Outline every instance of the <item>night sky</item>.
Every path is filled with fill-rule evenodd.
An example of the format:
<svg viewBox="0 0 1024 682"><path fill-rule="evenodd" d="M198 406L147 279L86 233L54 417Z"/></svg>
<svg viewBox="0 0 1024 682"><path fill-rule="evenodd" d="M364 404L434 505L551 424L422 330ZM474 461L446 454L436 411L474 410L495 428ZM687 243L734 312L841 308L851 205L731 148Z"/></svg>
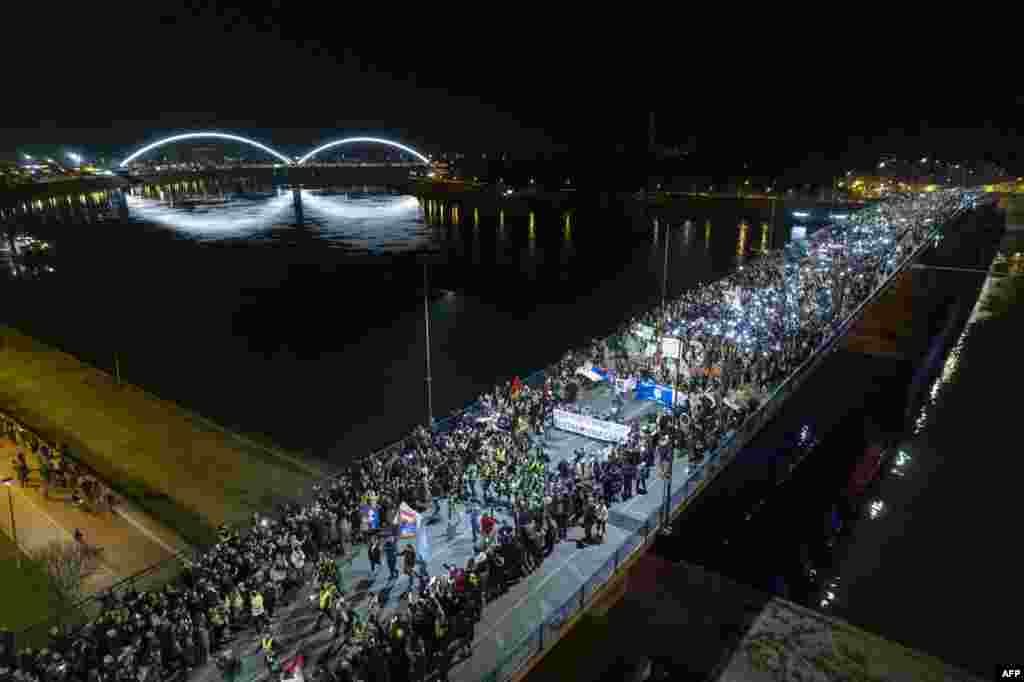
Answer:
<svg viewBox="0 0 1024 682"><path fill-rule="evenodd" d="M737 157L769 158L782 167L817 157L824 163L887 152L989 159L1017 168L1024 98L1001 93L1008 86L972 86L954 95L955 79L873 75L870 68L821 72L824 62L804 45L790 46L775 33L762 45L743 39L737 51L688 29L674 39L646 38L641 27L593 26L579 16L567 22L531 15L529 22L479 7L443 21L441 7L430 22L397 5L351 8L376 13L359 16L342 4L189 2L160 11L148 3L62 7L59 22L47 17L39 31L13 36L10 54L48 54L26 63L14 91L21 95L5 108L0 148L6 152L31 143L87 145L114 154L167 132L212 128L247 134L295 153L348 132L392 136L434 152L441 149L600 152L619 144L644 146L647 135L647 111L658 111L658 142L668 144L694 143L701 152ZM825 55L829 45L814 48Z"/></svg>

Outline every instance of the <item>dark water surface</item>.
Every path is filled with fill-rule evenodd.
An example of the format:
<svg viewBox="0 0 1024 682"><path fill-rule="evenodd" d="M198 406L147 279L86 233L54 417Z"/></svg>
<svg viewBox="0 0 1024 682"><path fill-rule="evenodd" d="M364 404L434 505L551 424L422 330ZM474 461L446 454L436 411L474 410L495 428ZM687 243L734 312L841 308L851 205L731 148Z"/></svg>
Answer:
<svg viewBox="0 0 1024 682"><path fill-rule="evenodd" d="M106 196L97 195L98 209L60 202L33 207L33 214L12 219L18 229L49 241L48 258L36 277L7 278L7 322L110 371L117 351L123 378L181 402L214 419L339 462L391 441L425 418L423 272L411 254L438 251L442 263L431 266L431 335L435 417L460 407L499 380L527 374L557 359L568 347L607 332L626 316L660 300L665 252L664 227L655 243L651 223L596 209L502 217L475 211L472 206L444 206L382 191L303 190L299 212L290 191L278 189L192 184L135 191L121 208L105 208ZM697 214L691 227L674 229L670 237L668 289L673 293L722 276L761 249L760 225L740 226L742 215L726 221L718 214L713 225Z"/></svg>

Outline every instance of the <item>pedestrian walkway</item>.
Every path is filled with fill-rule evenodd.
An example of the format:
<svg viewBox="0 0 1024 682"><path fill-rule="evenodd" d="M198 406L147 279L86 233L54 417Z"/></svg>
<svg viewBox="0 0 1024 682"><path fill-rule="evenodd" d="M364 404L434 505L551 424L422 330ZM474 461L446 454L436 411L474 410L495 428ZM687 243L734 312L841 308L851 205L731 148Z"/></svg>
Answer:
<svg viewBox="0 0 1024 682"><path fill-rule="evenodd" d="M75 529L81 529L87 544L100 549L99 570L87 581L85 593L94 593L107 589L116 582L141 572L174 556L173 547L158 539L152 532L143 532L141 524L134 524L114 511L87 511L71 502L69 490L51 489L45 498L38 472L33 470L26 488L14 483L10 488L13 506L18 544L26 554L31 554L55 541L73 542ZM16 478L11 462L18 450L8 439L0 439L0 476ZM0 527L9 538L13 536L10 519L11 509L5 509ZM36 464L35 455L26 453L30 467Z"/></svg>
<svg viewBox="0 0 1024 682"><path fill-rule="evenodd" d="M611 576L602 571L635 533L609 524L604 543L585 545L583 528L570 528L567 540L556 544L554 550L533 573L512 586L506 594L487 604L476 628L472 656L455 664L449 675L452 681L475 682L491 674L497 665L522 647L523 640L528 639L554 614L568 602L582 599L581 589L589 580L594 590ZM309 598L315 591L307 584L293 601L278 611L274 627L281 660L286 660L300 650L313 659L330 649L330 636L326 627L316 633L310 630L318 612ZM344 590L354 600L361 615L366 616L367 597L372 593L384 596L383 615L402 608L402 597L408 592L409 580L405 575L396 581L389 580L386 566L372 574L365 546L356 546L354 555L339 563ZM469 519L461 510L457 515L455 537L448 541L447 500L441 502L442 516L428 525L431 553L427 568L430 575L445 574L444 563L463 567L475 553ZM576 449L583 448L593 451L603 448L605 444L574 434L551 430L543 443L553 469L563 460L571 460ZM255 631L241 634L231 649L241 657L243 669L238 682L249 682L268 678ZM623 408L623 416L630 422L657 411L654 403L629 400ZM583 396L580 400L599 412L611 405L611 399L606 390L599 388ZM211 663L195 673L194 680L209 682L219 679L219 673ZM507 508L497 505L492 508L499 523L513 524ZM661 498L656 485L651 483L649 504L636 505L636 509L657 506ZM412 539L399 542L399 550L408 545L416 547Z"/></svg>

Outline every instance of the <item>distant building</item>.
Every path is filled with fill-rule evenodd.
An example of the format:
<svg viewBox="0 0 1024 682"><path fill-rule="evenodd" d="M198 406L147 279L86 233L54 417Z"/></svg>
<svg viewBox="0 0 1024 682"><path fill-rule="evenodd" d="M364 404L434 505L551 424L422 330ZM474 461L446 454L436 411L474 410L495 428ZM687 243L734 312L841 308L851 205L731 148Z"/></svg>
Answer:
<svg viewBox="0 0 1024 682"><path fill-rule="evenodd" d="M449 162L443 159L431 161L431 171L434 175L434 177L443 179L451 177L451 168Z"/></svg>

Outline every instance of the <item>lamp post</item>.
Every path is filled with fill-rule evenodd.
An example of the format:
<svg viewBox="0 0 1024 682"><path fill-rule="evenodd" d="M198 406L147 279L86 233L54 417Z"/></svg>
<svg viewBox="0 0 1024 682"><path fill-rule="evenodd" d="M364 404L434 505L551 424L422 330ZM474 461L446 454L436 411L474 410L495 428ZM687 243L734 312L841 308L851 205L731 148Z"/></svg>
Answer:
<svg viewBox="0 0 1024 682"><path fill-rule="evenodd" d="M13 508L13 494L11 489L15 478L6 478L1 482L7 487L8 493L10 518L13 540L16 547L17 555L17 565L19 569L22 567L21 554L20 548L18 544L16 526Z"/></svg>
<svg viewBox="0 0 1024 682"><path fill-rule="evenodd" d="M428 427L433 431L434 423L432 403L431 351L430 344L430 317L428 296L429 292L428 287L428 266L426 261L423 262L424 294L425 351L425 358L426 374L425 378L428 420Z"/></svg>
<svg viewBox="0 0 1024 682"><path fill-rule="evenodd" d="M671 439L667 445L667 451L662 450L662 465L668 470L663 472L664 487L663 506L663 520L661 532L665 535L671 535L670 516L671 490L674 462L674 449Z"/></svg>

